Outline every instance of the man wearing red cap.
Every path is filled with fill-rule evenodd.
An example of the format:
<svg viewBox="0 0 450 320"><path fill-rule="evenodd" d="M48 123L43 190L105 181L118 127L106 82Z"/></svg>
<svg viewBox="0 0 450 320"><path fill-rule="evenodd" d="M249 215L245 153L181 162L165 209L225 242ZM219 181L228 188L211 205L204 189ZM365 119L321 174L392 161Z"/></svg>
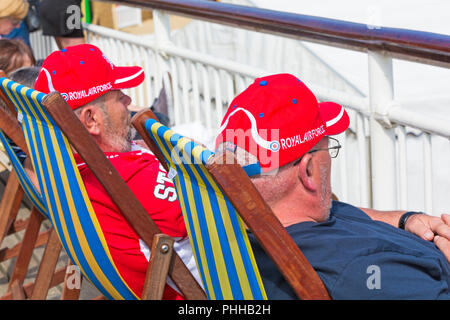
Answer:
<svg viewBox="0 0 450 320"><path fill-rule="evenodd" d="M45 59L35 84L35 89L45 93L57 91L61 94L144 207L162 232L175 238L174 248L191 271L199 279L174 187L167 174L154 155L134 144L131 139L130 114L127 108L132 100L120 90L137 86L144 81L144 70L139 67L116 67L96 46L84 44L69 47L53 53ZM98 181L79 156L75 153L75 159L115 264L121 275L136 295L141 297L150 252L124 218ZM174 284L168 280L163 299L182 299Z"/></svg>
<svg viewBox="0 0 450 320"><path fill-rule="evenodd" d="M297 78L288 74L279 74L258 79L233 100L222 122L215 146L220 150L226 149L232 151L274 213L285 227L323 281L332 298L337 299L450 299L450 215L444 215L440 218L414 212L397 211L385 212L357 208L348 204L331 200L330 174L331 159L337 156L341 147L338 141L331 136L344 132L349 126L349 118L344 108L336 103L326 102L318 103L312 92ZM274 264L266 255L253 234L249 235L269 299L292 299L296 296Z"/></svg>

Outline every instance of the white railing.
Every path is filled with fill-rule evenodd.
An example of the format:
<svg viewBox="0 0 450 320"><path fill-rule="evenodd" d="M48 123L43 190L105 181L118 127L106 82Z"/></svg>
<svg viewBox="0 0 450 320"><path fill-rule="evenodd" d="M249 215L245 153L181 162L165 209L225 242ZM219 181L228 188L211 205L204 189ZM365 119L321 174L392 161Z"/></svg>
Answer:
<svg viewBox="0 0 450 320"><path fill-rule="evenodd" d="M423 210L436 215L450 209L450 127L446 119L440 119L424 112L419 114L410 111L407 107L394 101L392 58L381 53L368 51L369 79L369 96L365 97L316 84L308 85L320 100L331 100L342 104L349 110L352 124L350 130L338 137L344 146L343 151L333 164L332 188L340 199L357 205L382 209L396 209ZM128 92L137 106L149 107L158 95L163 82L169 93L170 103L168 114L174 126L198 121L205 127L209 136L214 136L224 113L232 98L247 87L257 77L271 73L263 68L251 66L217 56L180 47L173 43L169 23L169 14L154 9L153 14L155 30L155 36L141 37L91 25L86 26L89 42L98 45L116 64L144 66L147 77L143 85ZM418 131L413 135L410 130Z"/></svg>

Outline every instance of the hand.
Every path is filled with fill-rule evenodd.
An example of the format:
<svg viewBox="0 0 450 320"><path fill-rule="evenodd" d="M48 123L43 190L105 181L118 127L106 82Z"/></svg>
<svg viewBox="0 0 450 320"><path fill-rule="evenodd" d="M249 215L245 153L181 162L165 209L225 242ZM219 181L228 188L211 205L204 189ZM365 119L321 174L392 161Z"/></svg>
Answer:
<svg viewBox="0 0 450 320"><path fill-rule="evenodd" d="M441 217L437 217L424 214L416 214L411 216L410 216L406 223L405 230L406 230L417 235L423 239L429 241L434 241L435 245L441 250L446 257L450 263L450 214L442 214Z"/></svg>

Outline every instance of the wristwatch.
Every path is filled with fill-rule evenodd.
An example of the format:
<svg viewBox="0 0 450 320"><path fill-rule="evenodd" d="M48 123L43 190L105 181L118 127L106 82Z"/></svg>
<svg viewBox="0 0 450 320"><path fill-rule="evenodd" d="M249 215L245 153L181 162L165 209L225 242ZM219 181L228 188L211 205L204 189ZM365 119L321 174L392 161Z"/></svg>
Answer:
<svg viewBox="0 0 450 320"><path fill-rule="evenodd" d="M398 228L405 230L406 223L410 216L417 214L424 214L424 212L409 211L405 213L400 217L398 225Z"/></svg>

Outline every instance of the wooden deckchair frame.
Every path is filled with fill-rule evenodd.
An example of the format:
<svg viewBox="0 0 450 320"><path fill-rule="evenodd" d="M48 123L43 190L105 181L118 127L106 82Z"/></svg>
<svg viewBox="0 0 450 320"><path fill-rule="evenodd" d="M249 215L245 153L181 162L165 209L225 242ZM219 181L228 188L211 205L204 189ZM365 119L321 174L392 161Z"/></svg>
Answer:
<svg viewBox="0 0 450 320"><path fill-rule="evenodd" d="M66 287L67 267L71 264L70 259L66 266L56 269L56 265L62 248L60 242L55 240L55 233L52 227L48 230L39 232L42 223L46 218L35 206L31 207L29 218L25 220L16 220L18 210L23 197L24 191L13 167L10 173L0 205L0 244L6 235L25 230L22 240L11 249L3 249L0 253L0 262L17 256L8 286L7 292L0 299L45 299L50 288L63 283L62 300L74 300L79 298L80 289L70 289ZM2 90L0 90L0 97L6 105L10 112L0 108L0 129L29 157L27 146L23 133L16 117L17 113L13 105ZM25 280L34 249L43 245L46 245L36 277L34 282L24 285ZM6 77L5 73L0 69L0 77Z"/></svg>
<svg viewBox="0 0 450 320"><path fill-rule="evenodd" d="M107 161L102 163L108 174L99 173L100 181L104 186L108 186L110 174L115 178L113 191L108 187L104 189L111 191L110 195L113 200L117 198L117 194L123 194L128 191L128 197L131 193L130 199L135 199L133 208L140 213L140 219L135 218L134 212L130 211L126 198L117 201L118 207L124 209L126 217L144 230L150 221L151 233L139 236L149 245L153 244L150 237L155 238L151 252L149 266L142 296L145 299L161 299L165 288L167 275L170 275L186 298L193 299L205 299L205 294L179 257L173 250L173 239L161 233L145 211L101 151L97 150L86 155L82 150L80 154L89 166L89 159L93 159L94 163L102 159ZM56 233L52 228L47 236L48 241L35 282L24 286L21 278L10 283L10 290L2 299L21 299L29 297L33 299L45 299L50 287L64 281L62 299L79 299L79 289L71 290L67 287L67 266L58 270L53 274L62 247ZM6 131L8 136L13 136L16 144L27 153L27 149L23 135L16 119L5 112L8 116L4 118L17 126L8 126ZM82 141L87 139L78 140L79 129L88 135L88 141L95 143L65 102L58 94L59 99L51 100L48 104L44 103L44 107L48 106L60 109L62 105L66 107L65 111L74 116L70 119L79 123L75 136L75 140ZM0 90L1 97L12 111L16 110L4 93ZM62 130L67 136L70 142L74 137L71 133L75 133L70 125L68 130L64 130L64 124ZM87 150L80 147L79 143L75 143L75 148ZM53 112L48 112L51 116L58 119ZM64 119L65 126L68 120ZM90 169L95 173L98 171Z"/></svg>
<svg viewBox="0 0 450 320"><path fill-rule="evenodd" d="M24 192L16 173L13 167L10 173L0 205L0 244L6 235L26 229L22 239L15 247L2 250L0 260L1 262L17 256L8 285L7 293L1 299L25 299L28 297L34 297L37 299L45 299L50 288L63 282L65 272L65 268L55 269L61 247L59 242L52 241L52 229L39 232L42 223L45 219L44 215L34 206L31 208L29 218L24 221L16 218ZM23 134L17 119L5 110L0 107L0 127L5 134L9 137L28 155L28 151ZM38 273L34 282L26 285L23 284L30 264L34 249L43 245L46 245L43 257L39 266ZM11 109L10 102L1 90L0 96L6 105ZM59 253L55 256L49 256L48 251ZM71 290L72 298L76 296ZM63 300L67 295L62 295ZM1 71L0 76L4 76Z"/></svg>
<svg viewBox="0 0 450 320"><path fill-rule="evenodd" d="M168 274L186 299L202 300L206 299L205 293L178 255L172 249L171 241L164 237L157 226L109 161L88 132L59 93L54 92L47 95L43 100L42 104L58 126L104 188L130 225L144 242L151 248L155 238L160 247L169 248L168 253L164 250L152 250L149 265L151 270L147 272L146 288L144 288L143 296L148 299L160 299L166 282L166 276Z"/></svg>
<svg viewBox="0 0 450 320"><path fill-rule="evenodd" d="M330 299L328 292L317 274L293 240L268 206L242 168L235 159L234 154L226 152L217 154L210 159L206 167L240 215L243 220L255 236L268 255L274 262L300 299ZM168 172L169 168L161 152L145 128L145 122L149 119L158 120L151 110L146 109L139 112L133 117L132 122L138 132L156 156Z"/></svg>

